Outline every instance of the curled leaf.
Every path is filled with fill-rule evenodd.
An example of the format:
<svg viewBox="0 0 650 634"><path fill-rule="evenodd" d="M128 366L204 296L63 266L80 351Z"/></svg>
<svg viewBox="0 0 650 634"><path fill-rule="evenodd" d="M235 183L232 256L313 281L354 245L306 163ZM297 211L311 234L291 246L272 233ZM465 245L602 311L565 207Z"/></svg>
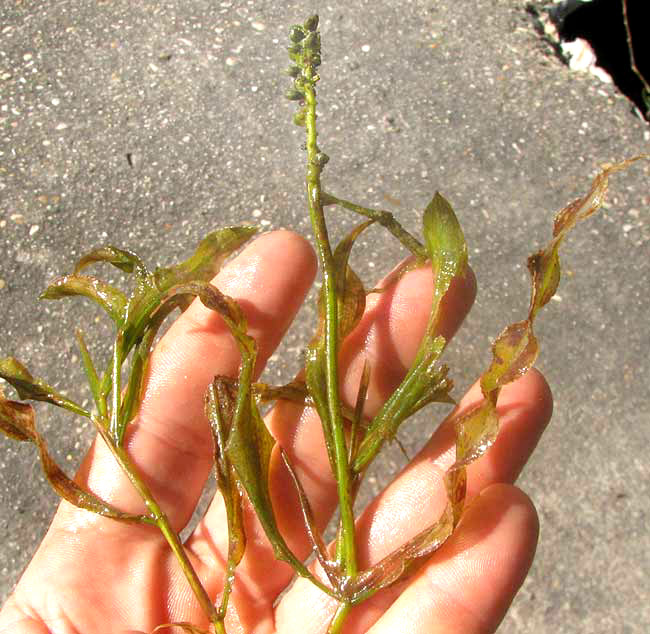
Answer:
<svg viewBox="0 0 650 634"><path fill-rule="evenodd" d="M126 296L116 288L96 278L82 275L66 275L55 279L40 296L40 299L58 299L70 296L85 296L99 305L120 328L123 324L126 304Z"/></svg>
<svg viewBox="0 0 650 634"><path fill-rule="evenodd" d="M199 282L207 282L214 277L227 257L246 242L256 231L256 227L228 227L209 234L199 245L191 257L176 266L157 269L145 278L140 279L127 304L124 328L124 346L126 355L142 335L152 314L168 295L172 288ZM185 301L179 299L181 308L186 308L193 293L189 292Z"/></svg>
<svg viewBox="0 0 650 634"><path fill-rule="evenodd" d="M81 257L78 261L75 267L74 273L77 274L86 267L94 263L105 262L127 273L131 273L135 271L138 276L143 277L149 273L146 267L142 261L135 253L109 245L95 249Z"/></svg>
<svg viewBox="0 0 650 634"><path fill-rule="evenodd" d="M61 394L52 387L40 379L34 378L23 364L16 359L11 357L0 360L0 376L16 389L21 399L47 402L86 417L90 417L90 412Z"/></svg>
<svg viewBox="0 0 650 634"><path fill-rule="evenodd" d="M538 342L532 330L532 322L529 320L514 323L507 327L499 336L492 345L492 352L493 358L490 366L481 378L481 384L484 394L490 393L496 389L524 375L534 363L537 357L539 350Z"/></svg>
<svg viewBox="0 0 650 634"><path fill-rule="evenodd" d="M359 575L348 590L353 597L352 603L357 604L367 599L378 591L406 578L417 565L442 546L452 533L454 525L451 505L447 505L441 516L433 525L428 527L373 566Z"/></svg>
<svg viewBox="0 0 650 634"><path fill-rule="evenodd" d="M209 421L214 444L214 452L217 486L224 500L227 520L229 545L228 554L229 567L234 568L241 560L243 556L246 542L243 523L242 494L236 472L234 468L227 457L226 448L228 437L232 428L235 406L233 395L220 377L216 377L209 388L206 398L206 412Z"/></svg>
<svg viewBox="0 0 650 634"><path fill-rule="evenodd" d="M136 515L122 512L93 494L85 490L67 476L56 463L48 452L45 441L37 431L35 425L33 408L28 404L7 400L0 394L0 430L8 436L16 440L27 442L31 442L37 446L40 456L42 469L47 479L56 493L62 498L74 505L90 512L121 521L141 523L152 523L152 518L145 515Z"/></svg>
<svg viewBox="0 0 650 634"><path fill-rule="evenodd" d="M153 273L156 287L164 293L173 286L196 280L209 281L217 274L226 258L245 243L257 232L257 228L252 226L242 226L240 227L227 227L208 234L200 243L193 254L185 261L172 267L155 269L157 270Z"/></svg>
<svg viewBox="0 0 650 634"><path fill-rule="evenodd" d="M492 347L492 360L489 367L483 374L480 382L484 400L467 413L455 421L456 439L456 460L445 476L445 483L454 514L454 526L460 520L466 496L466 469L469 464L484 454L497 437L499 422L496 406L499 393L502 387L526 373L536 360L540 348L533 332L533 323L540 309L548 303L556 291L560 280L559 247L570 230L597 211L604 202L610 175L626 168L641 158L650 158L650 155L644 155L612 165L606 165L593 181L590 190L585 196L570 203L556 215L553 228L553 236L546 247L528 259L528 266L531 276L531 297L527 319L511 324L499 335Z"/></svg>

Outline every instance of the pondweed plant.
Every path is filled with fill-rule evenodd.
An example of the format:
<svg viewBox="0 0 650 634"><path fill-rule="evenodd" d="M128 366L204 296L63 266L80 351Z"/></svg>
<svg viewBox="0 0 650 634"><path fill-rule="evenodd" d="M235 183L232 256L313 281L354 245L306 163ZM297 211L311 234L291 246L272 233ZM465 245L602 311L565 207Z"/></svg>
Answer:
<svg viewBox="0 0 650 634"><path fill-rule="evenodd" d="M56 279L40 296L47 300L80 295L97 303L114 323L116 333L109 364L102 369L93 361L80 330L76 336L95 407L88 410L34 376L15 358L0 360L0 376L13 386L22 400L44 401L89 419L142 499L146 510L143 514L125 513L69 478L53 460L35 424L32 406L0 396L0 429L11 438L36 444L47 480L62 498L82 509L124 522L153 527L163 534L214 632L224 634L229 599L246 546L245 507L251 505L277 557L338 602L338 609L329 626L330 634L339 633L351 608L407 576L451 536L462 517L466 496L466 468L489 449L498 434L497 398L503 386L523 375L534 363L540 350L532 328L539 312L555 293L560 279L559 247L570 230L598 210L605 197L609 176L642 157L603 167L587 194L556 214L551 242L527 261L533 285L527 317L506 327L493 344L491 364L479 379L483 400L455 421L456 459L444 476L448 502L439 519L371 567L360 566L353 504L370 464L408 418L431 402L452 403L450 372L439 360L447 342L439 333L443 300L454 280L467 272L468 256L463 232L449 202L437 192L424 211L422 241L406 231L390 213L366 208L325 191L321 177L328 158L318 144L316 104L322 50L317 15L302 24L291 27L289 51L292 86L286 96L299 104L294 123L305 128L307 203L322 275L322 286L318 300L319 326L308 346L304 373L288 385L274 386L253 381L258 346L249 334L242 308L210 282L224 261L254 235L254 227L230 227L210 233L186 262L151 272L136 254L111 246L99 248L80 258L72 273ZM146 385L152 345L163 322L176 309L184 310L196 298L222 318L236 342L241 359L237 376L218 376L206 387L205 410L212 434L217 485L225 503L229 538L225 579L218 606L202 584L178 534L135 465L125 445L126 431L139 412ZM343 404L339 388L339 353L343 340L352 332L363 314L368 292L349 264L350 251L361 233L374 222L382 226L414 256L391 275L389 286L414 266L430 265L433 273L433 297L429 320L414 361L403 380L371 420L362 414L370 377L369 363L364 366L355 404ZM291 459L279 448L300 500L305 531L321 573L292 551L278 526L269 484L269 464L276 441L263 422L260 405L284 398L316 410L320 418L329 464L337 485L340 518L335 543L327 546ZM329 241L325 209L336 205L364 217L364 221L334 247ZM112 264L131 278L130 295L84 271L98 262ZM188 622L176 626L194 634L205 631Z"/></svg>

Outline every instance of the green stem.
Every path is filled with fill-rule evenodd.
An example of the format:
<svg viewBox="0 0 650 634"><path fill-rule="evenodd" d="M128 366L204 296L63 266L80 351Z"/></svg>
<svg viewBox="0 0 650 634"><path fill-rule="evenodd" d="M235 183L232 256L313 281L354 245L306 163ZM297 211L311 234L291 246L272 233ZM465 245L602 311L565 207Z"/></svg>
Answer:
<svg viewBox="0 0 650 634"><path fill-rule="evenodd" d="M110 435L117 443L121 445L123 439L119 429L119 418L121 394L121 379L122 357L122 336L120 332L115 340L111 371L112 385L112 395L111 414L109 428Z"/></svg>
<svg viewBox="0 0 650 634"><path fill-rule="evenodd" d="M416 258L419 264L425 262L429 257L426 249L420 241L402 227L400 223L395 219L392 213L384 210L374 210L340 198L326 192L322 192L321 197L322 206L337 205L361 215L376 221L390 231Z"/></svg>
<svg viewBox="0 0 650 634"><path fill-rule="evenodd" d="M224 622L222 621L218 621L214 623L215 634L227 634Z"/></svg>
<svg viewBox="0 0 650 634"><path fill-rule="evenodd" d="M149 488L140 476L125 449L115 444L101 421L93 417L93 423L123 471L144 502L156 525L167 541L203 611L218 633L226 630L219 630L220 619L217 610L202 584L183 546L177 533L173 528L167 517L158 504Z"/></svg>
<svg viewBox="0 0 650 634"><path fill-rule="evenodd" d="M354 577L357 573L354 514L350 490L350 474L338 382L338 306L333 258L328 236L321 199L321 188L320 175L322 167L317 142L316 119L316 99L311 68L307 68L305 121L307 134L307 171L306 182L310 217L314 232L320 261L323 273L323 283L326 300L325 321L325 342L328 406L333 435L337 484L341 517L343 546L342 553L344 568L347 575Z"/></svg>
<svg viewBox="0 0 650 634"><path fill-rule="evenodd" d="M351 605L348 603L341 603L338 608L336 613L328 629L327 634L341 634L342 630L343 624L351 609Z"/></svg>

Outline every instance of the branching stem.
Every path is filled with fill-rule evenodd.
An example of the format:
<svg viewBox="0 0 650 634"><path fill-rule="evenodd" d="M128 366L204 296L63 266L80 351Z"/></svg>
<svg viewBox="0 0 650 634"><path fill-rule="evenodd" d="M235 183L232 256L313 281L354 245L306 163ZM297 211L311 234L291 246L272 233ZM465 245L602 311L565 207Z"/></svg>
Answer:
<svg viewBox="0 0 650 634"><path fill-rule="evenodd" d="M322 192L321 197L322 206L337 205L361 215L374 220L390 231L415 257L418 264L424 263L429 257L425 247L418 239L402 227L400 223L395 219L392 213L384 210L376 210L367 208L347 200L342 199L326 192Z"/></svg>

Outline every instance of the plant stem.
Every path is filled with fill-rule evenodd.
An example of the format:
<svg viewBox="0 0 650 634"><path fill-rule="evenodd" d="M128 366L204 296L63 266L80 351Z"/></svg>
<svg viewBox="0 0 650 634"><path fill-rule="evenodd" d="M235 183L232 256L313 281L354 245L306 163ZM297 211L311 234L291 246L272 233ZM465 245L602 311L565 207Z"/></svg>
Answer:
<svg viewBox="0 0 650 634"><path fill-rule="evenodd" d="M215 634L227 634L224 623L224 622L220 620L214 623L213 623L215 631Z"/></svg>
<svg viewBox="0 0 650 634"><path fill-rule="evenodd" d="M337 205L361 215L374 220L390 231L416 258L419 265L428 259L428 253L420 241L402 227L400 223L395 219L392 213L384 210L374 210L340 198L324 191L321 195L322 204L325 206L332 205Z"/></svg>
<svg viewBox="0 0 650 634"><path fill-rule="evenodd" d="M326 300L325 321L325 340L328 405L335 450L336 473L341 519L343 544L342 553L344 568L347 575L354 577L357 573L354 514L350 489L350 475L338 383L338 303L336 289L336 281L331 248L328 237L321 198L321 188L320 175L322 167L317 142L316 119L316 98L313 86L312 68L306 68L307 80L305 88L306 114L305 120L307 135L307 172L306 181L309 212L323 274L323 283Z"/></svg>
<svg viewBox="0 0 650 634"><path fill-rule="evenodd" d="M177 533L173 528L167 517L158 504L150 490L141 477L124 448L116 445L100 420L92 416L92 421L121 468L144 502L156 525L165 538L174 554L189 584L206 616L218 632L225 632L221 623L216 607L203 586L183 546Z"/></svg>
<svg viewBox="0 0 650 634"><path fill-rule="evenodd" d="M648 111L646 114L646 118L650 117L650 85L641 73L636 63L632 38L628 15L627 0L622 0L622 6L623 18L630 61L630 65L632 70L642 84L643 88L643 96L645 101L645 105Z"/></svg>
<svg viewBox="0 0 650 634"><path fill-rule="evenodd" d="M121 394L122 349L122 335L118 332L114 345L111 374L112 380L112 402L109 429L111 437L115 439L115 442L121 445L123 433L119 431L119 417Z"/></svg>
<svg viewBox="0 0 650 634"><path fill-rule="evenodd" d="M329 626L327 634L341 634L342 630L343 624L350 611L351 607L350 603L341 603L338 608L336 613L332 621Z"/></svg>

